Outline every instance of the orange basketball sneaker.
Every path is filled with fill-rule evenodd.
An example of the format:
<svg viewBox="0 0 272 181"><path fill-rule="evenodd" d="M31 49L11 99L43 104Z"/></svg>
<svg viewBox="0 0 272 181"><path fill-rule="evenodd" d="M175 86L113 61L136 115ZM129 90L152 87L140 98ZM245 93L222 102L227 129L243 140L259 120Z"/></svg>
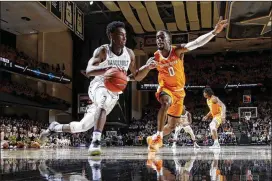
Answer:
<svg viewBox="0 0 272 181"><path fill-rule="evenodd" d="M154 139L153 141L152 136L148 136L147 138L148 150L152 152L157 152L160 147L162 147L163 143L163 141L161 137L161 136L158 135L156 138L157 139Z"/></svg>

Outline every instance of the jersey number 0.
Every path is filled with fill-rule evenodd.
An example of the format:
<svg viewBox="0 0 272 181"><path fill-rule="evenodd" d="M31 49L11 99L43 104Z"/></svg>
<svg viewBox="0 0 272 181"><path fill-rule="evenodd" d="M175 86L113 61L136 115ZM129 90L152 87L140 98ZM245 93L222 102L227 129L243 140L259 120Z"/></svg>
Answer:
<svg viewBox="0 0 272 181"><path fill-rule="evenodd" d="M168 69L169 73L170 76L174 76L175 75L175 71L174 71L173 67L169 67Z"/></svg>

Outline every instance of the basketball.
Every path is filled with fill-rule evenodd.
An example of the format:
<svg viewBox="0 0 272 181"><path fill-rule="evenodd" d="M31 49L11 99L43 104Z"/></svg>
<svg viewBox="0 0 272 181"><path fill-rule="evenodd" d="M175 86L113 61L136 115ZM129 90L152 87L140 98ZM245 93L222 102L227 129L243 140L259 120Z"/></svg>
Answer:
<svg viewBox="0 0 272 181"><path fill-rule="evenodd" d="M4 148L2 149L8 149L9 147L9 146L8 142L4 142L6 143L3 143L2 147Z"/></svg>
<svg viewBox="0 0 272 181"><path fill-rule="evenodd" d="M123 91L126 87L127 83L127 77L125 73L121 71L117 68L112 68L108 70L107 70L104 75L105 78L104 81L105 86L109 91L114 92L119 92Z"/></svg>
<svg viewBox="0 0 272 181"><path fill-rule="evenodd" d="M33 141L32 143L31 141L31 146L29 147L34 148L40 148L40 144L37 142Z"/></svg>
<svg viewBox="0 0 272 181"><path fill-rule="evenodd" d="M18 141L17 144L17 148L24 148L24 143L22 141Z"/></svg>

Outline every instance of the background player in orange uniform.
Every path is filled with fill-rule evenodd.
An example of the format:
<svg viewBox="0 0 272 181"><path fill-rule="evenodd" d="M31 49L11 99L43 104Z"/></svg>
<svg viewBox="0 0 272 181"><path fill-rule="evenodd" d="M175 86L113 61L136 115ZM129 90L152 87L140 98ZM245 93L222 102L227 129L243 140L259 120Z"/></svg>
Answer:
<svg viewBox="0 0 272 181"><path fill-rule="evenodd" d="M205 121L210 117L214 118L212 120L212 121L209 126L210 127L212 138L213 136L214 144L209 148L220 148L219 142L218 141L218 137L217 130L220 125L221 124L225 122L226 112L226 107L222 101L217 97L214 94L214 93L211 88L205 88L203 92L204 97L207 99L207 104L210 110L210 111L204 118L203 116L203 121Z"/></svg>
<svg viewBox="0 0 272 181"><path fill-rule="evenodd" d="M163 143L162 141L163 135L167 135L175 129L176 124L179 120L182 113L185 94L184 88L185 84L185 77L183 59L186 52L193 50L204 45L209 42L212 38L222 31L227 25L227 20L222 20L222 17L212 31L199 37L195 40L191 42L177 46L171 46L171 36L169 31L165 30L158 31L156 35L156 41L158 49L154 54L154 59L151 61L154 61L159 72L158 78L159 82L159 87L156 93L156 97L161 104L161 107L158 113L157 122L157 132L155 135L147 137L147 142L149 146L149 151L157 151L161 147ZM165 121L168 117L168 123L164 127Z"/></svg>

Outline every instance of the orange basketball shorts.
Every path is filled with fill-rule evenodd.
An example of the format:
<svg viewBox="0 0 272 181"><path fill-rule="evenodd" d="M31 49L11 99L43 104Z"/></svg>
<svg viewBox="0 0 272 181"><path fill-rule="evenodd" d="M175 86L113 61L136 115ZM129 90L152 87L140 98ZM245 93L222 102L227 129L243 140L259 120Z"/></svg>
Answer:
<svg viewBox="0 0 272 181"><path fill-rule="evenodd" d="M167 114L173 117L180 117L182 115L183 109L184 99L186 95L185 90L183 89L179 91L172 91L169 89L165 87L160 87L155 94L157 99L160 103L160 97L162 94L166 94L170 96L171 98L171 105L168 110Z"/></svg>

